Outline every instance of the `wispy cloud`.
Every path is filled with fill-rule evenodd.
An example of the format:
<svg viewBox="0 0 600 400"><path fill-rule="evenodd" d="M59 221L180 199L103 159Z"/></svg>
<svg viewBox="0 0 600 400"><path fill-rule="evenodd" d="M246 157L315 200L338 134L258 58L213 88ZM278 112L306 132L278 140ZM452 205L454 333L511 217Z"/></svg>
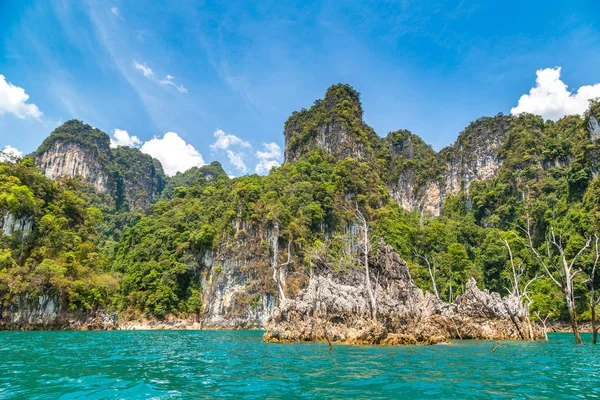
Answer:
<svg viewBox="0 0 600 400"><path fill-rule="evenodd" d="M147 65L138 63L134 58L133 62L136 69L142 72L145 77L152 79L154 78L154 74L153 70L149 67Z"/></svg>
<svg viewBox="0 0 600 400"><path fill-rule="evenodd" d="M165 85L170 85L176 88L179 92L183 93L187 93L189 91L183 85L179 85L175 84L173 80L175 78L171 75L167 75L164 79L160 81L160 84Z"/></svg>
<svg viewBox="0 0 600 400"><path fill-rule="evenodd" d="M168 74L162 79L157 79L155 74L153 70L148 65L144 63L140 63L134 59L133 64L136 70L140 71L145 77L149 79L157 82L161 85L166 86L171 86L178 90L181 93L186 93L189 91L183 85L179 85L174 82L174 75Z"/></svg>
<svg viewBox="0 0 600 400"><path fill-rule="evenodd" d="M120 12L118 7L115 6L110 9L113 14L117 16L120 16Z"/></svg>

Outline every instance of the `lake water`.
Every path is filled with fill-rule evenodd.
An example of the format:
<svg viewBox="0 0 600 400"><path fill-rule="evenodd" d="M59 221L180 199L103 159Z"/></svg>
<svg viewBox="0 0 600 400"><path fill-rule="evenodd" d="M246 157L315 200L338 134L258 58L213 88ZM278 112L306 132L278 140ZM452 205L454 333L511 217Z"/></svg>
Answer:
<svg viewBox="0 0 600 400"><path fill-rule="evenodd" d="M0 398L65 398L191 398L214 397L247 398L428 398L600 398L600 347L574 345L571 334L551 334L549 342L502 342L495 352L491 351L495 342L481 341L456 341L450 346L364 347L337 345L330 351L326 344L316 343L284 345L262 343L262 331L139 331L75 332L0 332ZM584 335L584 340L589 341L589 335Z"/></svg>

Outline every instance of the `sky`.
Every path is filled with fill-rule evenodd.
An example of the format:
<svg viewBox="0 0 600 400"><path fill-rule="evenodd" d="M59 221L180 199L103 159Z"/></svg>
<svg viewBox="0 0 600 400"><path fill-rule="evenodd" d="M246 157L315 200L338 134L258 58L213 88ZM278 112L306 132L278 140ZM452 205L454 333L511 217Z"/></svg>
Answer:
<svg viewBox="0 0 600 400"><path fill-rule="evenodd" d="M588 98L600 97L600 5L596 0L496 1L321 1L179 1L89 0L0 0L0 149L17 154L29 154L60 124L71 119L81 120L110 134L113 146L133 146L160 159L168 175L218 159L231 176L265 172L282 162L283 125L292 112L308 107L334 83L348 83L361 93L365 120L381 136L398 129L409 129L438 150L452 143L471 120L500 113L532 112L550 119L584 112Z"/></svg>

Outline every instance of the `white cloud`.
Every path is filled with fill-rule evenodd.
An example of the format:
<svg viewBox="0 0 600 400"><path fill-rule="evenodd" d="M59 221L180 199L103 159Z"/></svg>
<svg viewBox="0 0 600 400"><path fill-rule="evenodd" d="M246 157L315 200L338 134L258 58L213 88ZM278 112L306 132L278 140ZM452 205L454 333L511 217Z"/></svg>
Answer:
<svg viewBox="0 0 600 400"><path fill-rule="evenodd" d="M167 75L164 79L160 81L160 84L165 85L170 85L176 88L179 92L183 93L187 93L187 89L182 85L178 85L173 82L174 77L171 75Z"/></svg>
<svg viewBox="0 0 600 400"><path fill-rule="evenodd" d="M142 152L150 155L160 161L166 174L170 176L174 175L178 172L183 172L195 166L199 167L205 165L202 155L191 145L186 143L176 132L168 132L161 138L154 138L144 143L141 149Z"/></svg>
<svg viewBox="0 0 600 400"><path fill-rule="evenodd" d="M261 174L265 174L269 172L271 168L279 166L280 164L279 160L281 156L281 150L280 146L273 142L263 144L263 151L258 151L254 154L259 160L259 161L255 168L256 173Z"/></svg>
<svg viewBox="0 0 600 400"><path fill-rule="evenodd" d="M276 160L262 160L256 165L255 170L257 174L267 174L273 167L277 167L281 164Z"/></svg>
<svg viewBox="0 0 600 400"><path fill-rule="evenodd" d="M189 91L182 85L177 85L174 81L174 76L169 74L166 75L164 79L160 79L156 78L154 71L150 67L145 64L141 64L134 59L133 62L134 66L137 70L141 71L143 75L149 79L159 83L160 85L167 86L171 86L178 90L178 91L182 93L186 93Z"/></svg>
<svg viewBox="0 0 600 400"><path fill-rule="evenodd" d="M136 136L130 136L128 132L125 130L118 129L114 129L113 134L113 138L110 139L110 147L115 148L120 146L139 147L143 142Z"/></svg>
<svg viewBox="0 0 600 400"><path fill-rule="evenodd" d="M9 145L6 145L0 152L0 162L10 161L14 158L18 158L22 157L23 153L17 149Z"/></svg>
<svg viewBox="0 0 600 400"><path fill-rule="evenodd" d="M113 14L117 16L120 16L119 9L118 7L113 7L110 9Z"/></svg>
<svg viewBox="0 0 600 400"><path fill-rule="evenodd" d="M30 103L26 103L29 98L24 89L7 82L4 76L0 74L0 115L7 113L14 114L17 118L24 119L30 117L39 119L43 114L35 104Z"/></svg>
<svg viewBox="0 0 600 400"><path fill-rule="evenodd" d="M228 149L231 145L238 145L242 147L250 148L251 146L249 143L232 134L228 134L223 131L219 129L213 133L216 140L213 144L210 145L210 148L214 150L224 150Z"/></svg>
<svg viewBox="0 0 600 400"><path fill-rule="evenodd" d="M256 153L256 157L262 160L265 159L279 159L281 156L281 150L280 146L273 142L269 143L265 143L263 146L265 151L257 151Z"/></svg>
<svg viewBox="0 0 600 400"><path fill-rule="evenodd" d="M154 77L154 73L152 69L149 67L147 65L138 63L136 60L133 60L134 63L134 67L138 70L142 71L143 75L148 78L152 79Z"/></svg>
<svg viewBox="0 0 600 400"><path fill-rule="evenodd" d="M248 172L247 171L247 167L244 161L243 160L244 158L244 154L242 153L237 152L237 153L230 150L227 150L227 155L229 160L234 167L244 173Z"/></svg>
<svg viewBox="0 0 600 400"><path fill-rule="evenodd" d="M583 114L588 109L588 100L593 98L600 97L600 82L593 85L582 86L575 92L569 91L567 85L560 79L561 67L543 69L536 71L536 86L531 89L529 93L521 96L516 107L511 109L512 115L526 112L540 115L546 119L557 120L567 115Z"/></svg>

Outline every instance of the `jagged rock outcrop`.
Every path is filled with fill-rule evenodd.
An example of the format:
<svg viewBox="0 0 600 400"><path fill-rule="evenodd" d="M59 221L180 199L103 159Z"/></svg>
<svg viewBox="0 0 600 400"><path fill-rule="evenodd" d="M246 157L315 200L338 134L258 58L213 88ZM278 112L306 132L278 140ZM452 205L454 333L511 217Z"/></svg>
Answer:
<svg viewBox="0 0 600 400"><path fill-rule="evenodd" d="M36 295L24 295L8 306L0 307L0 330L61 330L65 329L96 330L112 330L118 328L118 319L117 314L107 312L103 310L97 310L92 312L79 310L72 310L60 303L59 296L47 293Z"/></svg>
<svg viewBox="0 0 600 400"><path fill-rule="evenodd" d="M294 112L286 122L284 131L285 139L285 162L295 162L304 154L312 150L319 149L333 154L341 159L349 157L359 160L372 160L373 154L373 145L378 139L374 130L362 121L363 112L359 93L348 85L338 84L329 88L323 100L317 100L309 110L304 109L299 112Z"/></svg>
<svg viewBox="0 0 600 400"><path fill-rule="evenodd" d="M166 183L166 178L160 162L134 148L126 147L111 148L109 135L78 120L71 120L57 128L50 135L35 152L35 161L44 175L52 179L80 177L93 185L96 191L110 194L119 208L125 204L129 210L138 210L147 208L155 196L161 192Z"/></svg>
<svg viewBox="0 0 600 400"><path fill-rule="evenodd" d="M377 306L376 318L373 318L364 278L364 270L335 271L322 266L314 272L307 287L301 291L295 299L285 300L276 308L268 324L264 339L271 342L312 341L329 341L357 344L435 344L451 338L471 339L520 339L522 332L527 330L517 299L509 297L505 298L478 289L474 280L470 281L464 294L453 304L447 304L429 293L425 293L414 284L406 264L389 246L381 245L379 254L371 259L371 270ZM534 338L541 338L541 332L536 328L532 330Z"/></svg>
<svg viewBox="0 0 600 400"><path fill-rule="evenodd" d="M316 101L312 107L292 114L285 124L285 162L297 161L314 149L330 153L339 159L350 157L371 162L377 159L381 175L393 200L406 209L412 211L419 211L422 215L437 216L443 214L444 200L447 196L457 194L462 190L468 194L469 184L475 180L487 180L496 175L502 163L500 152L511 126L512 117L500 115L492 118L482 118L471 124L461 133L455 143L437 153L420 138L407 131L390 132L386 138L381 138L362 120L363 114L359 93L347 85L334 85L328 89L324 99Z"/></svg>

